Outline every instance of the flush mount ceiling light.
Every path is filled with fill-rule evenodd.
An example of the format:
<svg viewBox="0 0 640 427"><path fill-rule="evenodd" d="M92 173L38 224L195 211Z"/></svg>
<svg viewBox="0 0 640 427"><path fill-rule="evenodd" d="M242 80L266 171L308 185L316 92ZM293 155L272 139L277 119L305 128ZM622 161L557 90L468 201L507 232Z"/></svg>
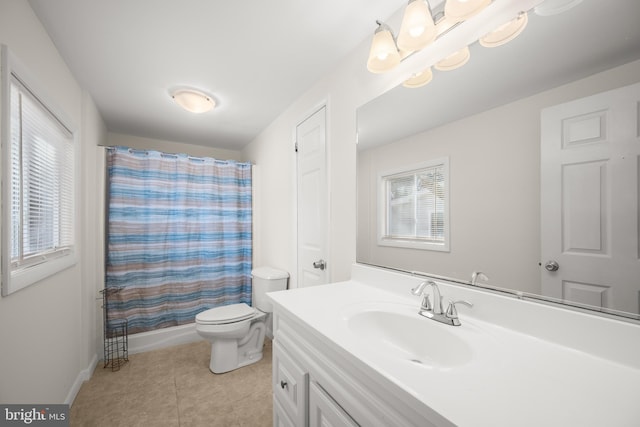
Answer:
<svg viewBox="0 0 640 427"><path fill-rule="evenodd" d="M458 68L467 63L470 57L470 51L468 45L460 50L451 54L440 61L434 65L434 68L441 71L449 71Z"/></svg>
<svg viewBox="0 0 640 427"><path fill-rule="evenodd" d="M377 21L378 27L375 31L370 50L367 67L370 72L377 73L382 73L391 70L400 63L400 54L396 45L395 39L389 26L381 22Z"/></svg>
<svg viewBox="0 0 640 427"><path fill-rule="evenodd" d="M437 34L435 24L428 3L424 0L410 0L405 10L397 41L399 50L410 52L421 50L435 40Z"/></svg>
<svg viewBox="0 0 640 427"><path fill-rule="evenodd" d="M215 106L215 101L209 96L200 91L193 89L178 89L171 92L172 97L176 103L186 110L193 113L203 113L212 110Z"/></svg>
<svg viewBox="0 0 640 427"><path fill-rule="evenodd" d="M445 6L445 16L452 21L464 21L479 13L491 3L491 0L447 0Z"/></svg>
<svg viewBox="0 0 640 427"><path fill-rule="evenodd" d="M433 74L430 67L423 71L416 73L410 78L404 81L403 86L409 88L417 88L425 85L429 83L433 78Z"/></svg>
<svg viewBox="0 0 640 427"><path fill-rule="evenodd" d="M495 30L480 38L479 43L485 47L496 47L507 43L515 38L523 31L527 24L528 20L528 16L526 12L521 12L516 18L502 25Z"/></svg>

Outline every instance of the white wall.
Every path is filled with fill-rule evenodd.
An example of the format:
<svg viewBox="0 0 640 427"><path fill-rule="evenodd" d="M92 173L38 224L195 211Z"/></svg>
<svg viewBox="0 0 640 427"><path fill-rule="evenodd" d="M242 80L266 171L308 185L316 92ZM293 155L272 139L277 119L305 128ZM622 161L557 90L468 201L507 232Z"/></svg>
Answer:
<svg viewBox="0 0 640 427"><path fill-rule="evenodd" d="M103 287L104 279L104 215L105 209L103 192L95 190L104 188L105 174L105 164L104 149L98 145L105 143L106 137L106 128L98 111L89 94L85 92L83 96L81 163L80 171L81 183L81 191L84 196L84 202L81 206L80 223L82 230L81 288L82 350L87 352L90 357L101 359L103 354L102 315L102 305L99 292ZM90 373L91 365L90 361L86 359L83 363L87 370L78 381L85 380Z"/></svg>
<svg viewBox="0 0 640 427"><path fill-rule="evenodd" d="M113 132L109 132L107 138L107 146L122 146L145 150L155 150L167 153L182 153L198 157L211 157L222 160L242 160L241 151L222 149L202 146L184 143L121 134Z"/></svg>
<svg viewBox="0 0 640 427"><path fill-rule="evenodd" d="M278 267L292 273L292 286L297 287L296 269L295 156L292 148L295 127L323 100L328 100L327 118L328 134L328 169L330 200L329 250L328 254L330 281L338 281L350 278L350 265L356 261L356 122L356 109L401 81L401 70L383 75L372 75L365 68L369 39L365 41L340 63L341 64L299 98L253 141L243 151L244 158L257 164L261 171L261 180L264 184L260 197L261 215L257 220L262 231L261 241L256 248L256 263ZM537 117L540 105L550 105L607 89L607 82L593 85L587 80L559 96L549 95L541 104L526 106ZM469 218L471 207L483 206L479 192L465 194L465 198L452 206L458 214ZM509 193L522 212L537 212L537 204L511 189ZM513 145L499 156L512 156L522 163L528 155L536 159L539 153L527 144L527 150L516 150ZM536 259L540 244L530 244L525 251L527 272L538 271L537 263L530 264L531 258ZM527 166L530 174L522 179L521 185L536 195L538 182L531 166ZM469 135L455 125L451 125L445 129L434 130L442 137L447 131L461 139L468 139ZM532 232L517 229L517 225L513 224L508 230L519 239L530 241ZM476 244L466 251L470 254L488 256L486 245ZM539 126L529 123L526 127L528 136L539 134ZM485 128L485 138L500 136L498 131ZM399 12L386 21L393 26L399 23ZM458 235L475 232L467 226L457 230ZM511 135L519 134L520 129L514 122L510 128ZM536 219L527 213L532 228L539 227ZM479 164L464 173L478 172L483 167ZM476 149L475 154L486 160L486 154ZM464 277L473 270L464 266ZM482 127L482 117L475 117L476 122ZM427 264L423 270L429 271L432 264ZM466 175L459 175L456 179L465 179ZM509 169L514 169L515 161ZM518 268L526 263L520 262Z"/></svg>
<svg viewBox="0 0 640 427"><path fill-rule="evenodd" d="M262 187L259 202L261 215L256 220L261 231L260 241L255 248L256 265L267 265L288 271L291 275L290 287L297 287L296 268L296 161L294 149L295 127L323 103L327 102L327 159L329 194L329 252L326 256L328 261L329 278L331 282L349 279L351 266L355 261L356 197L356 109L389 87L390 76L381 79L365 70L369 40L365 40L350 56L346 57L338 67L318 82L288 108L253 141L243 149L243 158L258 165Z"/></svg>
<svg viewBox="0 0 640 427"><path fill-rule="evenodd" d="M99 164L99 152L97 146L106 136L103 123L90 97L83 92L70 72L26 0L0 1L0 42L7 45L20 62L30 70L31 74L47 92L47 96L61 108L74 124L79 134L79 173L80 185L77 201L80 218L75 222L79 257L77 265L8 296L0 298L0 403L69 403L75 396L83 379L87 376L96 360L96 314L95 291L98 287L100 258L94 242L99 241L100 231L97 225L102 214L94 189L98 179L94 167Z"/></svg>
<svg viewBox="0 0 640 427"><path fill-rule="evenodd" d="M634 83L640 80L640 60L629 64L442 126L381 147L358 153L360 187L359 198L358 261L403 269L424 271L470 281L472 271L486 272L494 285L535 293L540 293L540 150L540 111L544 108L604 91ZM451 191L450 206L451 252L439 252L383 247L376 244L377 219L376 215L377 189L374 184L379 173L449 155Z"/></svg>

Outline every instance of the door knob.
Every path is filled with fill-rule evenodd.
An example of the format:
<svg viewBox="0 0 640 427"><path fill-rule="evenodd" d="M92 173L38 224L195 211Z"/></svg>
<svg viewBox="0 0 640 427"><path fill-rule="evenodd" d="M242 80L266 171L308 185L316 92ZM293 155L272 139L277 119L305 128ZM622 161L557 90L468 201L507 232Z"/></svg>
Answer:
<svg viewBox="0 0 640 427"><path fill-rule="evenodd" d="M552 272L556 271L559 269L559 265L556 261L552 260L548 261L547 261L544 266L547 271Z"/></svg>
<svg viewBox="0 0 640 427"><path fill-rule="evenodd" d="M313 266L314 268L324 270L326 267L326 261L325 261L321 259L313 263Z"/></svg>

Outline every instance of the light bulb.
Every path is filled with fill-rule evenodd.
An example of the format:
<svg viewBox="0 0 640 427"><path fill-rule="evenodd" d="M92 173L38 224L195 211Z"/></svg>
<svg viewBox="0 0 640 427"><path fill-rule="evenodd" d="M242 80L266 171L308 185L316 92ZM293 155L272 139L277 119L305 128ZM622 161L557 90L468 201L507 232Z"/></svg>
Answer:
<svg viewBox="0 0 640 427"><path fill-rule="evenodd" d="M514 39L523 31L527 24L528 20L528 16L526 12L521 12L517 17L500 26L495 30L480 38L479 43L485 47L495 47L503 45Z"/></svg>
<svg viewBox="0 0 640 427"><path fill-rule="evenodd" d="M419 37L420 35L424 33L425 29L423 26L418 26L411 28L409 31L410 35L415 38L415 37Z"/></svg>
<svg viewBox="0 0 640 427"><path fill-rule="evenodd" d="M377 73L383 73L392 69L400 63L400 56L392 33L389 27L385 24L379 23L379 28L375 31L370 50L369 58L367 62L367 67L370 72Z"/></svg>
<svg viewBox="0 0 640 427"><path fill-rule="evenodd" d="M405 10L398 38L398 46L402 51L411 52L421 50L435 40L436 36L436 28L428 5L425 0L411 0Z"/></svg>
<svg viewBox="0 0 640 427"><path fill-rule="evenodd" d="M466 46L458 51L451 54L446 57L433 66L438 70L443 71L448 71L453 70L460 67L468 62L470 56L470 52L468 46Z"/></svg>
<svg viewBox="0 0 640 427"><path fill-rule="evenodd" d="M409 88L417 88L425 85L432 81L433 75L431 68L430 67L420 72L416 73L411 77L403 82L403 86Z"/></svg>

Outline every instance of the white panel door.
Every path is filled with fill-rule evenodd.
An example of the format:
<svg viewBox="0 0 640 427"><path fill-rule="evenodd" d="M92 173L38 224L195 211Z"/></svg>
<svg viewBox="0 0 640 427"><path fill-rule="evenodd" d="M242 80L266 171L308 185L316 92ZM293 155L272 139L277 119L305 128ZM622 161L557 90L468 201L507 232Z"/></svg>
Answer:
<svg viewBox="0 0 640 427"><path fill-rule="evenodd" d="M328 220L328 194L326 174L326 149L325 106L316 112L296 127L297 161L298 247L298 287L305 287L327 283L328 277L328 256L327 252Z"/></svg>
<svg viewBox="0 0 640 427"><path fill-rule="evenodd" d="M544 295L595 306L635 313L639 313L640 288L639 189L640 135L639 118L640 84L635 84L543 110L541 120L541 231L542 291Z"/></svg>

